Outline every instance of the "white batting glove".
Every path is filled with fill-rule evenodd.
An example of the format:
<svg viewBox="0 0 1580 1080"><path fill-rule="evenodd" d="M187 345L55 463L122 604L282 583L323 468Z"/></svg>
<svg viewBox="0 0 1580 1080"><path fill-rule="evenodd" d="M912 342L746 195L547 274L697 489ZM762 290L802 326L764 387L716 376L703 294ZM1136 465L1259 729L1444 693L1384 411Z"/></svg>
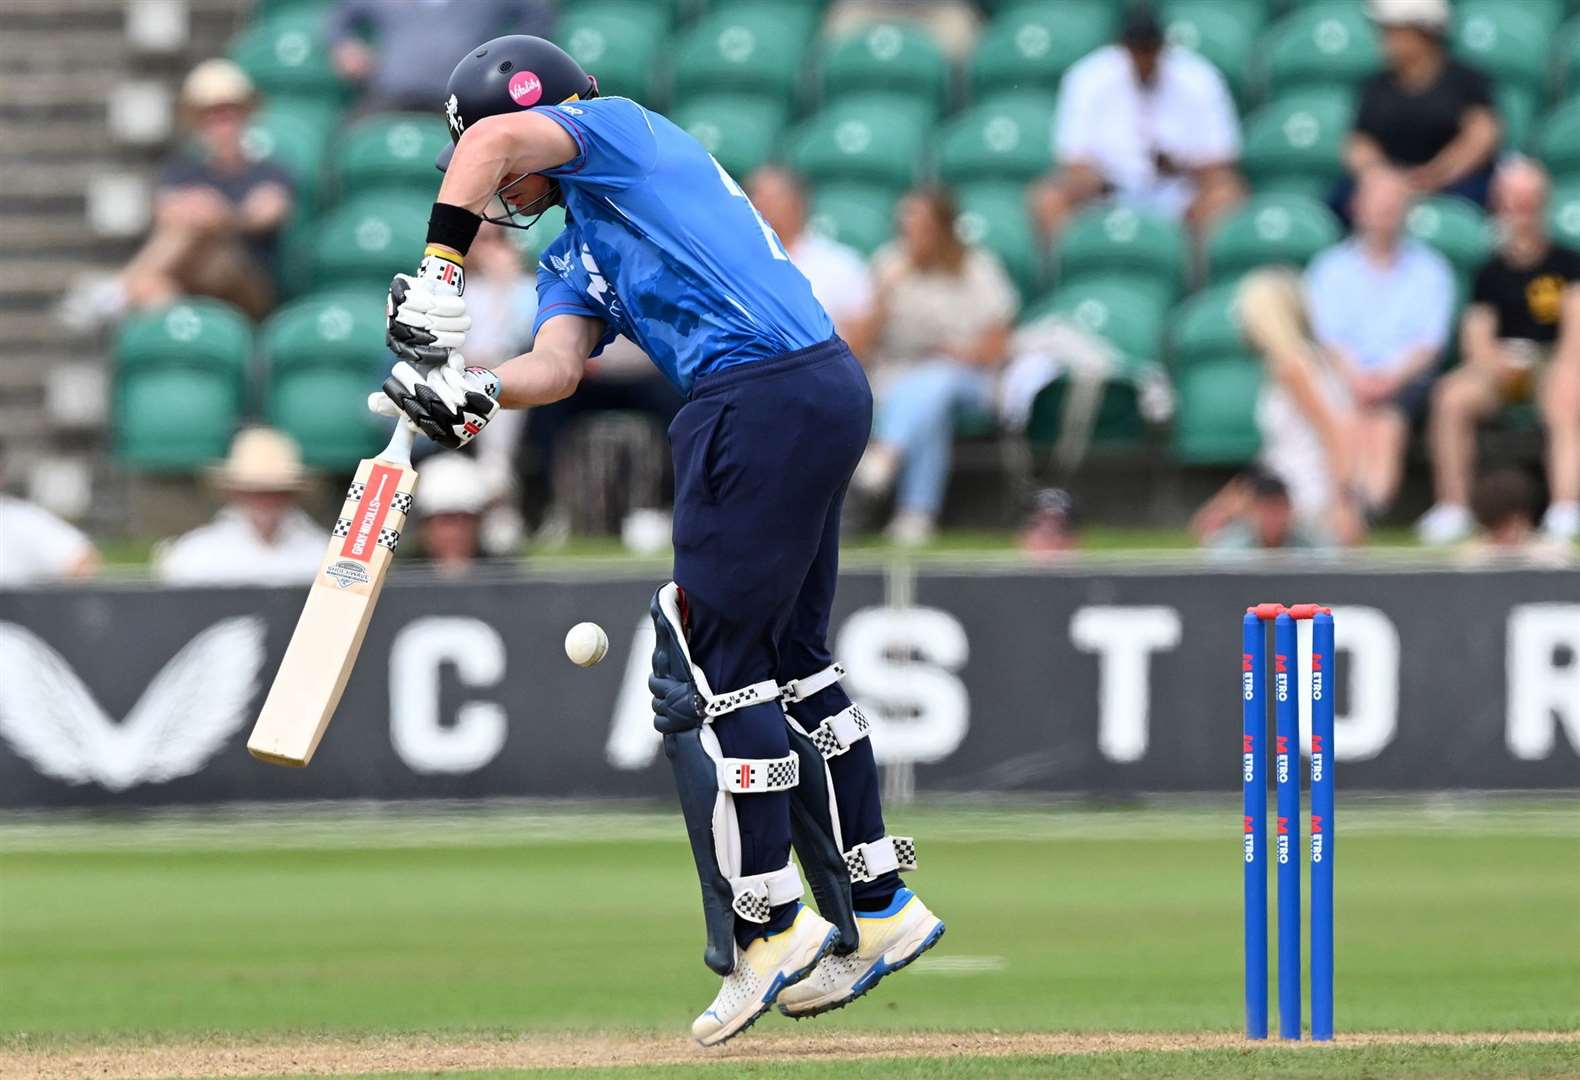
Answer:
<svg viewBox="0 0 1580 1080"><path fill-rule="evenodd" d="M500 379L487 368L443 365L421 367L402 361L395 365L380 392L368 396L369 409L380 415L405 418L421 432L447 449L456 449L469 443L499 411ZM458 365L465 365L458 353L453 358Z"/></svg>
<svg viewBox="0 0 1580 1080"><path fill-rule="evenodd" d="M427 255L422 261L416 275L398 274L392 281L387 302L387 346L400 358L418 364L452 364L451 355L461 348L471 323L463 298L465 280L463 267L438 255Z"/></svg>

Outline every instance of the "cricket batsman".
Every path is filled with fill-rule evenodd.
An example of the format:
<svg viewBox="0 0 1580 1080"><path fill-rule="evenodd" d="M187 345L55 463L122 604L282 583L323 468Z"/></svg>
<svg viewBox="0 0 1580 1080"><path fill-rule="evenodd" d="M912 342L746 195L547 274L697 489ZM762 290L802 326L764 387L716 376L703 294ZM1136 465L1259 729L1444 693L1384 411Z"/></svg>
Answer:
<svg viewBox="0 0 1580 1080"><path fill-rule="evenodd" d="M507 35L480 45L453 69L444 106L454 144L439 159L445 176L430 218L426 250L415 274L396 276L389 295L388 342L400 359L372 404L379 412L404 415L439 444L455 449L473 439L499 410L551 403L575 392L587 360L620 334L634 340L688 400L669 429L676 479L673 582L659 589L650 606L657 633L650 686L702 887L707 965L724 978L717 996L691 1026L698 1043L717 1045L743 1030L772 1005L794 1018L841 1008L936 943L945 926L900 879L915 867L914 843L885 832L868 722L839 684L844 673L826 647L844 493L869 435L873 401L865 374L779 241L737 184L692 136L628 98L599 98L597 83L568 54L542 38ZM464 297L465 257L483 219L523 227L555 203L566 207L565 227L540 260L534 347L491 371L466 366L459 355L469 323ZM801 902L809 882L820 915Z"/></svg>

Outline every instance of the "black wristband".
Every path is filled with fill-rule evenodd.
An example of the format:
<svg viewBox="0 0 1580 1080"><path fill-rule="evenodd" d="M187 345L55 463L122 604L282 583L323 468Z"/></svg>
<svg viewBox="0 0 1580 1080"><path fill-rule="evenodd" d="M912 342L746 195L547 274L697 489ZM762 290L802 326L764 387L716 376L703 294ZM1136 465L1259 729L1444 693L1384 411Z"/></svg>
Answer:
<svg viewBox="0 0 1580 1080"><path fill-rule="evenodd" d="M476 236L483 219L477 214L458 206L436 201L431 211L426 243L446 246L465 256Z"/></svg>

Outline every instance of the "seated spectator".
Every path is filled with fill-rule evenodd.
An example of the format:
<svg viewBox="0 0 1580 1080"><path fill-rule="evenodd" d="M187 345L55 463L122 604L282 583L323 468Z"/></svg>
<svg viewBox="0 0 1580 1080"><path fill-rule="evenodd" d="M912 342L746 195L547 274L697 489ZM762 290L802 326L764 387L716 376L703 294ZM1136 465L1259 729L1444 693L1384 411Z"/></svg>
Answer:
<svg viewBox="0 0 1580 1080"><path fill-rule="evenodd" d="M251 160L243 150L243 133L257 100L247 74L229 60L213 59L196 66L184 82L181 99L184 118L194 138L165 167L157 183L151 235L123 271L110 281L83 284L63 301L61 315L68 324L83 329L123 316L127 308L160 307L186 295L212 296L233 303L257 319L273 308L277 236L293 207L293 188L290 176L274 164Z"/></svg>
<svg viewBox="0 0 1580 1080"><path fill-rule="evenodd" d="M1260 469L1279 480L1289 497L1294 518L1303 534L1355 544L1364 536L1364 516L1351 482L1356 470L1353 408L1331 353L1313 342L1301 277L1284 268L1254 271L1240 285L1235 302L1246 338L1267 365L1269 377L1263 384L1256 407L1256 422L1261 434ZM1198 521L1198 534L1210 534L1228 516L1222 509ZM1246 491L1235 492L1232 487L1219 495L1231 509L1246 499Z"/></svg>
<svg viewBox="0 0 1580 1080"><path fill-rule="evenodd" d="M475 46L503 34L550 35L554 11L550 0L336 0L328 16L327 32L333 65L343 78L364 88L363 111L432 111L443 104L448 78L455 64Z"/></svg>
<svg viewBox="0 0 1580 1080"><path fill-rule="evenodd" d="M967 0L834 0L830 7L825 26L825 35L830 38L839 38L872 23L883 21L910 21L919 23L954 60L961 60L969 53L976 38L979 21L975 5Z"/></svg>
<svg viewBox="0 0 1580 1080"><path fill-rule="evenodd" d="M12 588L88 578L94 575L102 564L94 544L78 529L38 505L0 492L0 589Z"/></svg>
<svg viewBox="0 0 1580 1080"><path fill-rule="evenodd" d="M1076 550L1080 545L1080 522L1072 496L1062 488L1044 488L1034 494L1029 515L1018 536L1020 550L1030 555L1048 558L1054 558Z"/></svg>
<svg viewBox="0 0 1580 1080"><path fill-rule="evenodd" d="M1450 332L1456 291L1452 268L1440 253L1405 234L1405 221L1413 198L1409 185L1395 171L1378 167L1363 175L1353 200L1353 232L1349 239L1317 256L1306 273L1304 295L1315 344L1327 353L1352 402L1356 492L1369 516L1375 519L1391 506L1398 491L1411 425L1423 418L1428 395Z"/></svg>
<svg viewBox="0 0 1580 1080"><path fill-rule="evenodd" d="M951 196L941 189L920 189L904 197L898 211L899 239L873 256L876 286L875 341L868 364L878 403L872 441L853 481L858 495L878 498L897 482L896 514L888 530L891 540L911 546L930 539L945 493L951 460L955 413L961 408L991 408L994 371L1003 361L1019 297L1001 265L991 252L962 243L954 228L956 209Z"/></svg>
<svg viewBox="0 0 1580 1080"><path fill-rule="evenodd" d="M1236 167L1241 142L1235 106L1222 75L1207 60L1186 49L1166 44L1157 18L1143 6L1126 17L1119 43L1101 47L1072 66L1062 79L1053 138L1058 171L1033 191L1033 211L1043 233L1053 235L1081 206L1107 195L1138 209L1186 219L1198 233L1244 197L1244 187Z"/></svg>
<svg viewBox="0 0 1580 1080"><path fill-rule="evenodd" d="M1191 525L1192 533L1203 546L1224 551L1312 549L1323 546L1322 541L1298 520L1288 488L1278 476L1264 469L1255 468L1231 481L1196 514Z"/></svg>
<svg viewBox="0 0 1580 1080"><path fill-rule="evenodd" d="M459 577L469 571L480 556L480 525L490 498L488 479L476 461L460 453L444 452L426 459L421 465L421 482L416 490L415 507L422 552L442 575Z"/></svg>
<svg viewBox="0 0 1580 1080"><path fill-rule="evenodd" d="M1417 524L1419 538L1430 544L1451 544L1470 533L1469 488L1474 462L1477 424L1513 403L1536 400L1545 432L1550 501L1542 523L1548 537L1568 543L1580 535L1580 255L1551 241L1547 227L1548 178L1542 167L1522 158L1502 167L1492 188L1501 247L1477 273L1469 303L1462 318L1460 340L1463 363L1440 380L1432 397L1429 433L1434 472L1436 505Z"/></svg>
<svg viewBox="0 0 1580 1080"><path fill-rule="evenodd" d="M179 585L290 585L311 583L325 552L325 528L304 513L298 504L307 479L295 442L278 431L261 427L244 430L236 436L226 461L214 471L213 479L226 503L210 523L161 544L154 554L154 575L164 583Z"/></svg>
<svg viewBox="0 0 1580 1080"><path fill-rule="evenodd" d="M779 238L792 262L807 277L815 296L829 314L837 332L860 358L870 347L873 288L867 265L855 250L806 228L807 206L805 192L797 175L782 166L766 166L753 173L747 184L748 197Z"/></svg>
<svg viewBox="0 0 1580 1080"><path fill-rule="evenodd" d="M1464 196L1485 207L1491 173L1501 138L1501 126L1493 105L1491 84L1481 72L1448 54L1446 37L1452 20L1448 0L1369 0L1369 13L1381 29L1386 66L1363 84L1354 127L1345 150L1345 162L1353 178L1380 164L1401 170L1414 190L1422 194L1444 193ZM1349 194L1342 185L1334 201L1342 214Z"/></svg>

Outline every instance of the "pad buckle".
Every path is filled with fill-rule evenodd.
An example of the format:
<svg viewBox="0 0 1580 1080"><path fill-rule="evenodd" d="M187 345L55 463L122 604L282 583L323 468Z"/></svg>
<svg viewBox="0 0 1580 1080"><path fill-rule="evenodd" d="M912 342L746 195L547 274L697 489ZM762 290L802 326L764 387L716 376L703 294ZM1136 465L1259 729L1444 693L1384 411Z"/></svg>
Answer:
<svg viewBox="0 0 1580 1080"><path fill-rule="evenodd" d="M851 881L857 883L872 881L886 873L897 870L912 871L916 869L915 847L913 837L886 836L877 840L857 845L844 854Z"/></svg>
<svg viewBox="0 0 1580 1080"><path fill-rule="evenodd" d="M816 673L799 679L788 680L781 686L781 700L787 703L797 703L838 682L846 673L842 665L836 662Z"/></svg>
<svg viewBox="0 0 1580 1080"><path fill-rule="evenodd" d="M759 924L768 922L773 907L799 899L804 895L805 887L800 875L793 863L788 863L777 871L734 879L730 882L734 893L732 908L742 919Z"/></svg>
<svg viewBox="0 0 1580 1080"><path fill-rule="evenodd" d="M853 704L840 712L823 720L808 736L826 761L844 753L857 741L869 735L870 723L857 705Z"/></svg>
<svg viewBox="0 0 1580 1080"><path fill-rule="evenodd" d="M751 794L784 791L796 787L799 781L799 758L793 753L784 757L767 759L721 758L717 760L718 783L721 790L734 794Z"/></svg>
<svg viewBox="0 0 1580 1080"><path fill-rule="evenodd" d="M782 691L774 680L765 680L741 689L722 694L707 700L704 711L707 717L711 719L725 715L738 709L762 702L779 701Z"/></svg>

